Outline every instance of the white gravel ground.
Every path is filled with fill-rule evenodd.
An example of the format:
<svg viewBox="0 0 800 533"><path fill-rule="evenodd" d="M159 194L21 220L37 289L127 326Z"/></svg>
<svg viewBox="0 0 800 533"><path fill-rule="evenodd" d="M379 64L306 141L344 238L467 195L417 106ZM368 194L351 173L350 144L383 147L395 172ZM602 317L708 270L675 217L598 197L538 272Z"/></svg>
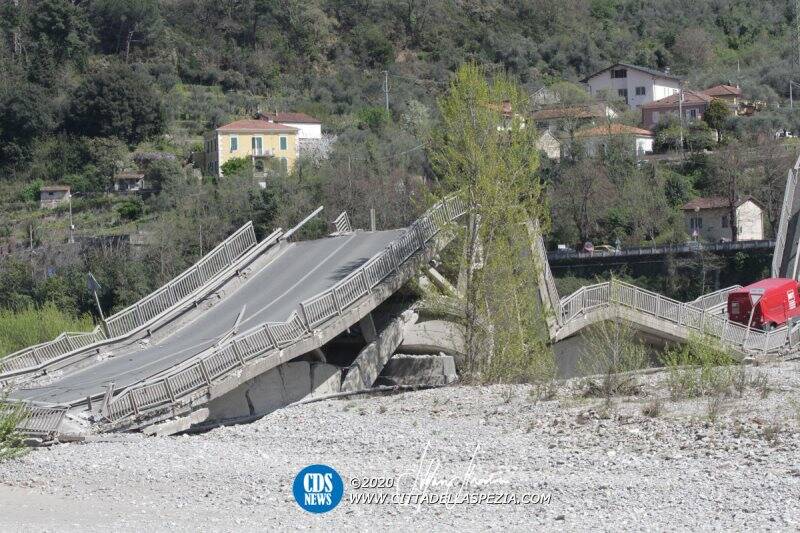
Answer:
<svg viewBox="0 0 800 533"><path fill-rule="evenodd" d="M800 458L799 454L800 368L796 362L750 369L751 374L765 373L771 390L765 399L756 388L722 402L717 419L710 421L708 399L665 403L658 418L643 416L641 407L666 393L659 384L664 374L647 376L644 396L616 400L610 411L600 400L581 397L576 380L560 385L555 400L535 401L530 386L460 386L380 397L326 401L283 409L247 426L221 428L202 435L158 438L127 436L104 442L62 445L36 450L18 460L0 466L0 531L93 531L148 530L221 531L338 530L523 531L540 530L795 530L800 528ZM349 479L374 476L399 479L406 490L414 477L431 479L430 494L443 492L446 481L472 479L468 492L550 495L547 503L522 505L373 505L349 503L348 497L363 491L352 489ZM336 509L320 516L304 512L294 501L290 486L299 469L315 462L330 465L345 478L345 498Z"/></svg>

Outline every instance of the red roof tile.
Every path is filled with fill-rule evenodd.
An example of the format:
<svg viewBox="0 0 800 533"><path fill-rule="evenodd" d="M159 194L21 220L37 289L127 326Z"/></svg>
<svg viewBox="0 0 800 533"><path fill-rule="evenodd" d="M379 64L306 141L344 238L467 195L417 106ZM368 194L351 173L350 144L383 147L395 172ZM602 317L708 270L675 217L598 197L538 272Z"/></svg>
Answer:
<svg viewBox="0 0 800 533"><path fill-rule="evenodd" d="M741 96L742 92L740 88L735 86L720 84L722 85L717 85L704 90L703 93L709 96L715 97L726 96Z"/></svg>
<svg viewBox="0 0 800 533"><path fill-rule="evenodd" d="M673 108L679 105L680 92L661 99L650 102L641 106L643 109L658 108ZM688 105L708 103L712 100L712 97L701 92L690 90L683 90L683 105Z"/></svg>
<svg viewBox="0 0 800 533"><path fill-rule="evenodd" d="M264 120L254 119L245 119L235 121L217 128L217 132L254 132L277 133L281 132L286 133L293 133L298 131L298 129L283 124L268 122Z"/></svg>
<svg viewBox="0 0 800 533"><path fill-rule="evenodd" d="M686 203L681 209L685 211L693 211L697 209L719 209L729 207L729 203L728 198L722 197L703 197L699 198L696 198ZM751 201L760 207L762 205L751 196L750 195L738 199L734 206L738 207L748 201Z"/></svg>
<svg viewBox="0 0 800 533"><path fill-rule="evenodd" d="M653 132L645 129L639 128L617 123L608 123L610 124L584 129L576 132L575 137L595 137L613 135L653 136Z"/></svg>

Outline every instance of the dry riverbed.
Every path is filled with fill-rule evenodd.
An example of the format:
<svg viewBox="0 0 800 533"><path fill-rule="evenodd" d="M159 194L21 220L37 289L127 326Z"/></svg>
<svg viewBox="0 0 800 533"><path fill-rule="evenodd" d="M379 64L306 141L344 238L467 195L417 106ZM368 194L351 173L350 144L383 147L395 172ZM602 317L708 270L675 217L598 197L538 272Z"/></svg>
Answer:
<svg viewBox="0 0 800 533"><path fill-rule="evenodd" d="M39 448L20 459L0 465L0 531L108 531L131 530L238 531L315 530L498 530L712 530L783 530L800 528L800 364L788 362L748 369L748 386L723 399L670 400L663 372L638 378L644 386L638 396L614 399L610 406L602 399L582 397L579 380L567 381L548 393L527 385L460 386L377 397L331 400L283 409L247 426L222 428L200 435L157 438L112 435L107 441ZM353 489L350 478L389 477L405 491L502 494L538 498L534 504L407 505L351 503L349 496L370 491ZM345 495L340 505L329 513L314 516L300 509L293 499L291 485L299 470L312 463L330 464L345 480Z"/></svg>

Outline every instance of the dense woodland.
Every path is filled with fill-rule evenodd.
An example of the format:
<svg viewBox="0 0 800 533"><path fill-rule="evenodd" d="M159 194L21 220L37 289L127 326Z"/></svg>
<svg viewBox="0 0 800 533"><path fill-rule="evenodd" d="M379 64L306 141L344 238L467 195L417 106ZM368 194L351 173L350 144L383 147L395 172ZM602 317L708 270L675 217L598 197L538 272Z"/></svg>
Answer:
<svg viewBox="0 0 800 533"><path fill-rule="evenodd" d="M682 74L695 89L722 82L740 85L747 97L764 101L768 108L751 118L729 118L719 125L720 144L688 143L689 156L678 165L641 165L624 153L611 150L597 162L578 152L557 164L542 159L541 172L550 200L552 241L579 244L584 241L633 244L685 240L679 205L699 194L753 194L766 206L769 224L776 223L785 171L795 154L772 138L776 128L800 131L800 112L788 109L789 80L799 80L796 2L785 0L730 0L657 2L653 0L232 0L0 0L0 237L0 308L18 310L53 302L70 316L95 313L84 279L89 270L103 283L102 304L109 310L120 309L176 274L243 222L253 219L260 234L293 224L320 204L330 218L346 208L358 227L367 225L369 207L376 207L380 228L404 224L420 211L441 177L429 160L440 119L437 102L460 64L473 62L516 79L526 91L573 82L618 60ZM304 157L289 176L276 176L263 191L246 172L223 179L199 178L191 163L192 152L200 149L203 131L259 110L302 111L322 119L326 135L336 138L328 158ZM43 214L36 201L40 186L51 183L69 184L77 194L72 207L76 232L83 237L110 237L145 231L149 245L135 253L109 238L98 246L66 247L69 227L65 208ZM161 192L146 199L117 198L106 195L115 171L140 168ZM383 70L388 72L389 112L384 110ZM307 229L309 236L325 232L325 218ZM635 124L635 113L623 118Z"/></svg>

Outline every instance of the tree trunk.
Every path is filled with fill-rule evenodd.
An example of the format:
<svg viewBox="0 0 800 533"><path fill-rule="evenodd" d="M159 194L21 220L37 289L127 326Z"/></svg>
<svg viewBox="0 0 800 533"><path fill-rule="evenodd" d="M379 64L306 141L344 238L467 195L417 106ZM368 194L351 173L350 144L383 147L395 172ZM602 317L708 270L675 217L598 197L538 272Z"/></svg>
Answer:
<svg viewBox="0 0 800 533"><path fill-rule="evenodd" d="M731 204L729 207L729 224L731 232L731 241L734 242L738 240L738 236L736 214L736 207L734 202L731 202Z"/></svg>

